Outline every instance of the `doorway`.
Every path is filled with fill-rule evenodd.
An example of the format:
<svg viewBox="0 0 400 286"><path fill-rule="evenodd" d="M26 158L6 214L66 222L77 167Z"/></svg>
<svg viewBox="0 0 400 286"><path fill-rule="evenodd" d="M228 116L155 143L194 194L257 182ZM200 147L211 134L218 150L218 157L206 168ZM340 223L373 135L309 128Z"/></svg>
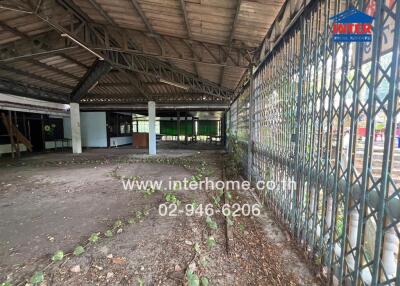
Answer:
<svg viewBox="0 0 400 286"><path fill-rule="evenodd" d="M44 150L43 130L42 129L42 121L39 119L30 119L28 120L29 134L29 138L33 146L32 149L33 152L39 152Z"/></svg>

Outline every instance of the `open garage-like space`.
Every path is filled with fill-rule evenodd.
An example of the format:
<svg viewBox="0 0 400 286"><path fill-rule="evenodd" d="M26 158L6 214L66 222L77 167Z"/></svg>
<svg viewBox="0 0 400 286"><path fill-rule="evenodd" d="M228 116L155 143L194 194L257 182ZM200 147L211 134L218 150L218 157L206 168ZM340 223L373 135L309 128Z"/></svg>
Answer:
<svg viewBox="0 0 400 286"><path fill-rule="evenodd" d="M400 285L400 0L0 0L0 286L101 285L182 285L186 286L231 285L368 285Z"/></svg>

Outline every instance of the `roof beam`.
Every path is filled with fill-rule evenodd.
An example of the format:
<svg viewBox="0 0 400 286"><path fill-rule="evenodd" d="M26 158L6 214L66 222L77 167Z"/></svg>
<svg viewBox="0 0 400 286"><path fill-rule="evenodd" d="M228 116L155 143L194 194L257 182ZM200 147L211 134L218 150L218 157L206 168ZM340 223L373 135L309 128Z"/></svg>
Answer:
<svg viewBox="0 0 400 286"><path fill-rule="evenodd" d="M0 79L0 92L13 94L15 95L33 98L37 99L55 101L53 102L68 103L68 94L61 93L57 93L53 91L43 88L34 87L17 81L6 79Z"/></svg>
<svg viewBox="0 0 400 286"><path fill-rule="evenodd" d="M237 4L234 19L232 25L232 27L228 42L228 51L227 51L225 56L224 63L226 63L231 52L233 41L234 36L236 29L237 24L239 16L241 4L242 0L237 0ZM223 83L225 71L225 67L223 66L221 69L220 77L219 80L219 84L222 85Z"/></svg>
<svg viewBox="0 0 400 286"><path fill-rule="evenodd" d="M147 30L153 34L154 37L155 35L155 40L159 46L162 56L164 53L164 48L163 44L160 40L160 35L154 31L154 30L148 19L144 13L140 5L137 1L138 0L130 0L131 3L138 13L145 25Z"/></svg>
<svg viewBox="0 0 400 286"><path fill-rule="evenodd" d="M54 38L58 41L57 43L45 42L47 46L55 45L59 49L60 42L65 45L68 45L68 42L61 38L60 34L65 33L69 35L79 42L81 46L86 46L89 50L95 47L101 47L100 55L111 65L116 68L137 72L149 75L158 80L162 79L171 82L186 86L195 92L207 93L225 100L229 100L234 92L229 89L220 87L218 84L212 82L198 77L188 72L149 56L134 54L123 50L124 47L118 48L112 47L108 50L106 45L108 37L110 43L114 43L115 33L107 27L97 25L95 30L94 26L86 22L77 16L72 20L74 24L62 26L57 22L61 18L49 18L43 15L38 14L36 15L54 29L57 33ZM66 9L67 14L72 12ZM46 38L50 36L47 32Z"/></svg>
<svg viewBox="0 0 400 286"><path fill-rule="evenodd" d="M71 102L79 102L82 96L88 93L89 90L97 83L100 78L109 72L112 68L112 67L108 62L99 60L96 60L93 64L92 66L74 89L72 93L71 94Z"/></svg>
<svg viewBox="0 0 400 286"><path fill-rule="evenodd" d="M155 33L153 28L149 21L148 20L141 7L137 1L135 0L130 0L130 1L135 9L138 13L145 25L147 29L147 30L156 35L159 35Z"/></svg>
<svg viewBox="0 0 400 286"><path fill-rule="evenodd" d="M33 59L29 59L26 61L34 65L38 66L42 68L53 72L76 81L80 81L80 77L74 75L54 67L41 62L38 60Z"/></svg>
<svg viewBox="0 0 400 286"><path fill-rule="evenodd" d="M74 87L73 86L57 81L47 78L41 76L36 74L20 70L3 64L3 65L0 66L0 69L4 70L8 72L23 76L37 80L43 82L53 85L53 86L60 87L68 89L72 89Z"/></svg>
<svg viewBox="0 0 400 286"><path fill-rule="evenodd" d="M95 0L89 0L90 4L102 15L102 17L106 19L107 21L108 22L113 25L118 25L115 22L103 9Z"/></svg>
<svg viewBox="0 0 400 286"><path fill-rule="evenodd" d="M184 18L186 29L189 39L192 39L192 35L190 26L188 18L187 10L186 9L185 0L180 0L180 4L184 17ZM198 68L195 62L193 64L193 68L197 76L199 75L198 70ZM191 46L190 48L192 52L192 55L194 58L195 54Z"/></svg>

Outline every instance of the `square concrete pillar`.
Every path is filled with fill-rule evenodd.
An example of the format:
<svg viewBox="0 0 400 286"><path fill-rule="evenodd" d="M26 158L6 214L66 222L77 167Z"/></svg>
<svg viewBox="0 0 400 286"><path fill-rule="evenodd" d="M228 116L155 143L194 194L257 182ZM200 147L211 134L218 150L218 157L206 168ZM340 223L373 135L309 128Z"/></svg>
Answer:
<svg viewBox="0 0 400 286"><path fill-rule="evenodd" d="M80 112L79 103L70 103L70 113L71 127L72 145L72 149L74 154L78 154L82 153L81 135L80 118Z"/></svg>
<svg viewBox="0 0 400 286"><path fill-rule="evenodd" d="M149 132L149 155L156 155L156 134L155 119L156 115L155 106L155 102L153 101L149 101L148 104L148 112Z"/></svg>

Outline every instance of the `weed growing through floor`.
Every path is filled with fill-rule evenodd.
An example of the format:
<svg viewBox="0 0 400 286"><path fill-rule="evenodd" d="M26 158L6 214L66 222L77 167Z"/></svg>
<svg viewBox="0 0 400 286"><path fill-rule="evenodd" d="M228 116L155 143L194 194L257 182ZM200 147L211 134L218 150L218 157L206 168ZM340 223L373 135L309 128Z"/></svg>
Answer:
<svg viewBox="0 0 400 286"><path fill-rule="evenodd" d="M64 252L60 250L59 250L55 252L52 257L51 260L55 262L57 261L61 261L62 260L64 256Z"/></svg>
<svg viewBox="0 0 400 286"><path fill-rule="evenodd" d="M211 249L216 245L216 241L214 237L213 236L209 236L207 240L207 246Z"/></svg>
<svg viewBox="0 0 400 286"><path fill-rule="evenodd" d="M32 277L31 276L30 282L31 284L36 285L42 282L43 282L44 278L44 273L41 271L37 271L37 273L36 271Z"/></svg>
<svg viewBox="0 0 400 286"><path fill-rule="evenodd" d="M110 238L114 235L113 234L112 230L108 229L110 230L108 230L104 233L105 237Z"/></svg>
<svg viewBox="0 0 400 286"><path fill-rule="evenodd" d="M74 256L78 256L82 255L85 251L84 247L80 245L79 245L74 249L73 254Z"/></svg>
<svg viewBox="0 0 400 286"><path fill-rule="evenodd" d="M167 193L165 196L165 198L166 202L173 203L171 204L176 204L178 207L181 203L181 202L177 197L176 195L171 193Z"/></svg>
<svg viewBox="0 0 400 286"><path fill-rule="evenodd" d="M209 216L207 216L206 221L207 224L210 229L214 230L218 229L218 226L216 222Z"/></svg>
<svg viewBox="0 0 400 286"><path fill-rule="evenodd" d="M189 268L187 271L187 274L186 274L188 282L188 286L198 286L200 285L200 281L198 275L195 273Z"/></svg>
<svg viewBox="0 0 400 286"><path fill-rule="evenodd" d="M85 246L77 245L72 253L75 256L79 256L85 253L85 247L91 243L97 243L100 239L100 232L92 233L88 239L89 243ZM36 271L33 275L29 280L30 284L37 285L44 281L45 275L43 271ZM61 250L57 250L51 258L52 263L61 261L65 258L66 254ZM120 219L115 221L113 225L113 229L123 230L122 229L124 226L124 221ZM139 219L149 215L151 207L142 211L137 211L137 218ZM109 238L113 237L113 233L110 228L103 233L104 237ZM8 282L1 282L0 286L12 286L12 283L7 281ZM135 223L135 218L130 218L125 221L129 224ZM144 281L142 278L138 278L139 285L144 285ZM44 268L47 269L51 263Z"/></svg>
<svg viewBox="0 0 400 286"><path fill-rule="evenodd" d="M92 233L88 240L92 243L97 243L100 238L99 237L99 233Z"/></svg>

